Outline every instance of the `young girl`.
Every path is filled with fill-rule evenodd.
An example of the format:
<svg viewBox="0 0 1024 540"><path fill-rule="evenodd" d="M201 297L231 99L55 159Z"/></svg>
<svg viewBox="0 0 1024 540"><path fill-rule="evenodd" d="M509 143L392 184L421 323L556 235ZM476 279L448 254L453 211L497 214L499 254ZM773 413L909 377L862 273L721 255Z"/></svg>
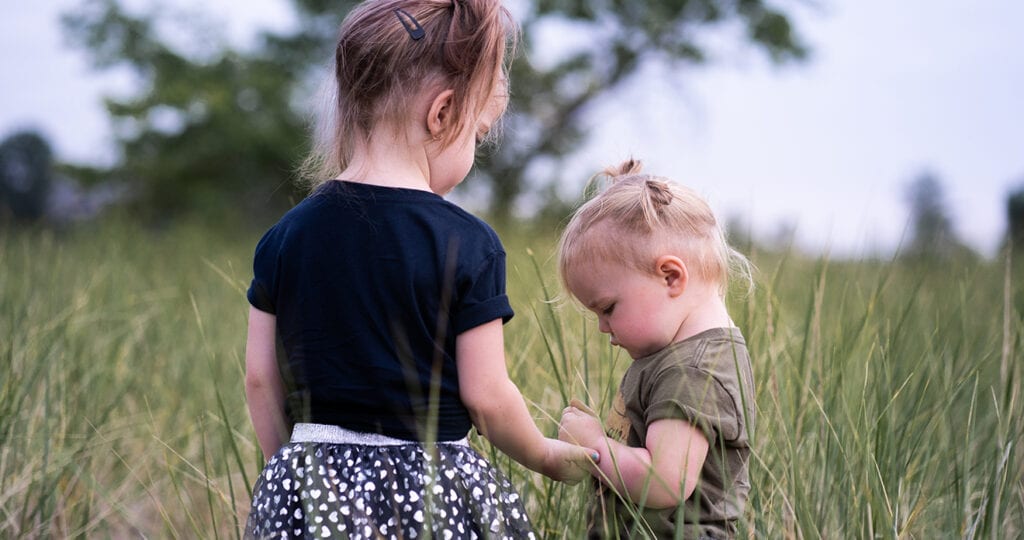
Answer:
<svg viewBox="0 0 1024 540"><path fill-rule="evenodd" d="M508 12L495 0L378 0L361 3L343 21L335 54L336 107L328 140L312 160L321 164L326 180L268 231L256 247L246 357L246 392L254 428L268 463L258 479L245 533L247 537L434 538L533 538L521 501L506 479L467 444L466 434L473 425L498 448L529 468L559 480L581 481L594 451L541 436L504 364L502 324L514 315L505 294L505 253L492 228L441 197L462 181L473 164L476 147L503 114L507 99L504 65L506 46L515 31Z"/></svg>
<svg viewBox="0 0 1024 540"><path fill-rule="evenodd" d="M603 430L601 421L576 399L563 413L560 428L561 439L600 450L601 460L590 470L601 483L590 526L591 537L725 538L734 536L749 490L747 462L755 415L751 366L744 339L727 312L724 298L730 266L742 268L749 281L749 263L726 244L723 233L708 205L691 190L662 178L640 173L641 163L632 160L605 172L612 185L578 210L563 233L559 250L559 267L566 289L597 317L600 331L609 334L612 344L624 348L633 359L622 380L619 392Z"/></svg>

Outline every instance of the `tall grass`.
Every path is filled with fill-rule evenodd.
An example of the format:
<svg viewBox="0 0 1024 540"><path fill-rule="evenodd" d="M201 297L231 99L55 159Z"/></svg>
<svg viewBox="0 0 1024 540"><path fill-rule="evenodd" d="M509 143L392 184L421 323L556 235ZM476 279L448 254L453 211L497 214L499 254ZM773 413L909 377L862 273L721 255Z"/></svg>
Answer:
<svg viewBox="0 0 1024 540"><path fill-rule="evenodd" d="M245 410L242 382L247 283L255 234L226 232L184 223L159 231L140 230L117 221L72 231L0 231L0 537L237 537L249 504L249 489L262 461ZM753 254L760 271L754 293L730 297L731 314L744 331L754 359L758 414L751 468L752 489L742 533L765 538L1016 538L1024 535L1024 409L1021 405L1024 322L1024 275L1003 260L915 265L871 260L848 262L788 255ZM508 364L544 431L551 436L566 398L580 397L604 413L630 360L598 334L594 323L560 295L551 259L554 237L519 232L503 235L509 255L509 290L518 316L505 328ZM535 526L544 538L580 538L590 488L556 484L524 470L474 435L472 441L513 479L528 504Z"/></svg>
<svg viewBox="0 0 1024 540"><path fill-rule="evenodd" d="M185 227L161 233L149 233L114 225L65 234L42 231L2 235L0 244L3 277L0 286L0 438L0 537L44 537L169 535L191 537L219 529L227 537L236 524L236 508L244 508L257 454L245 416L240 383L242 371L240 337L246 324L239 300L242 283L224 277L245 275L240 247L197 228Z"/></svg>

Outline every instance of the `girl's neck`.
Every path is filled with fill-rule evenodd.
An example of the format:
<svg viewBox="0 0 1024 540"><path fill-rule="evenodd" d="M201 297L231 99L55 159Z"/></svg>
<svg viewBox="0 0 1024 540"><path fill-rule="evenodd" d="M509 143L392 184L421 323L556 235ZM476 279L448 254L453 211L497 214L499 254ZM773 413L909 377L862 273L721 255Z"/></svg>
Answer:
<svg viewBox="0 0 1024 540"><path fill-rule="evenodd" d="M339 175L336 179L386 187L403 188L430 191L429 172L426 156L426 150L423 145L405 144L406 137L402 134L392 134L374 133L367 144L358 145L347 167Z"/></svg>

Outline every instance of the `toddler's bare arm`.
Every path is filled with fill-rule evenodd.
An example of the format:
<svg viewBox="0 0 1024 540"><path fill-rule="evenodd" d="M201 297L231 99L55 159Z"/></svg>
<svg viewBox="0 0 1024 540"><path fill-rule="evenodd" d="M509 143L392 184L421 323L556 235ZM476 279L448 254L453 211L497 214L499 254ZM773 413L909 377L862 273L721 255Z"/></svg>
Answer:
<svg viewBox="0 0 1024 540"><path fill-rule="evenodd" d="M559 439L599 449L602 458L591 470L592 474L634 502L649 508L666 508L675 506L690 497L695 487L708 450L708 442L704 434L685 421L673 419L658 420L649 425L645 447L630 447L606 436L599 420L594 414L571 405L563 411Z"/></svg>

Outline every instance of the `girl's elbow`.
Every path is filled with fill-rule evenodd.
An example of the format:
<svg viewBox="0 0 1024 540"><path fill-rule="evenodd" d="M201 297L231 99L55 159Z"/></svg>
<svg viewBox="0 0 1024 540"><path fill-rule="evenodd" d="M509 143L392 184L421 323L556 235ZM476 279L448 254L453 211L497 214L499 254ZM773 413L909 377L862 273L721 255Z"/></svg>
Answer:
<svg viewBox="0 0 1024 540"><path fill-rule="evenodd" d="M460 392L460 397L469 414L474 426L487 436L491 433L493 426L506 420L509 412L509 396L500 385L483 391Z"/></svg>
<svg viewBox="0 0 1024 540"><path fill-rule="evenodd" d="M496 413L496 409L494 400L488 400L486 397L472 394L468 395L464 395L460 396L466 409L467 409L474 424L481 428L480 424L484 423L489 419L495 417Z"/></svg>
<svg viewBox="0 0 1024 540"><path fill-rule="evenodd" d="M463 404L473 417L486 416L502 412L505 404L509 398L508 393L508 386L510 380L507 384L495 383L484 385L468 385L460 387L460 398Z"/></svg>
<svg viewBox="0 0 1024 540"><path fill-rule="evenodd" d="M460 388L459 396L462 403L469 412L472 417L477 417L480 413L484 403L477 391L469 390L465 388Z"/></svg>
<svg viewBox="0 0 1024 540"><path fill-rule="evenodd" d="M244 377L244 383L246 394L251 395L261 393L272 386L272 381L270 376L266 373L259 370L247 370Z"/></svg>

